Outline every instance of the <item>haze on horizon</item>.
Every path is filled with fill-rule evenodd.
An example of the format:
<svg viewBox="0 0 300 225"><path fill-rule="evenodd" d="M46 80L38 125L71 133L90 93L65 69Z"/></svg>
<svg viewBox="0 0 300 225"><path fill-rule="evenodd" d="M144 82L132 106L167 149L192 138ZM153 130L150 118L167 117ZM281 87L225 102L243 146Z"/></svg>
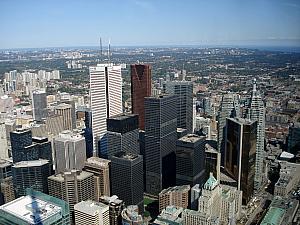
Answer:
<svg viewBox="0 0 300 225"><path fill-rule="evenodd" d="M186 1L176 0L124 0L120 1L116 0L107 1L101 0L63 0L47 0L43 1L27 0L1 0L0 5L0 49L17 48L61 47L74 46L99 46L99 37L102 37L103 45L107 44L109 37L114 46L185 45L254 45L277 46L291 46L300 47L300 1L294 0L254 0L250 1L230 0L212 0L208 1L202 0L190 0Z"/></svg>

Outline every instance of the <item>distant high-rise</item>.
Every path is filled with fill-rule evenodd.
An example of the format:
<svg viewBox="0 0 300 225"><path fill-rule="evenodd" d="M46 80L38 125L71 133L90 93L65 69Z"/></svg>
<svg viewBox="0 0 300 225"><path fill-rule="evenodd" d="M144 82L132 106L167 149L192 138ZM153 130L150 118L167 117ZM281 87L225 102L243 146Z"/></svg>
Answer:
<svg viewBox="0 0 300 225"><path fill-rule="evenodd" d="M107 128L106 119L112 116L122 113L123 110L122 105L122 85L121 66L110 64L99 64L96 66L89 68L90 74L90 91L91 101L92 121L93 141L93 145L94 155L98 155L99 146L98 145L98 141L106 134ZM104 142L104 147L106 147L105 144Z"/></svg>
<svg viewBox="0 0 300 225"><path fill-rule="evenodd" d="M94 174L94 181L95 195L94 199L95 201L99 201L100 197L104 195L106 196L110 196L110 168L109 170L110 164L110 160L108 160L96 157L90 157L92 158L88 158L86 162L83 170Z"/></svg>
<svg viewBox="0 0 300 225"><path fill-rule="evenodd" d="M193 186L196 184L203 184L205 180L205 137L192 134L189 134L179 139L176 143L176 185L189 185Z"/></svg>
<svg viewBox="0 0 300 225"><path fill-rule="evenodd" d="M107 119L107 132L105 135L107 146L106 151L101 151L100 154L101 157L110 159L114 154L121 151L136 154L140 154L139 143L138 115L132 114L118 114L120 115L113 116Z"/></svg>
<svg viewBox="0 0 300 225"><path fill-rule="evenodd" d="M42 119L44 119L48 116L47 105L47 96L46 92L38 90L37 91L33 91L32 95L32 99L33 115L34 120L38 121L42 121Z"/></svg>
<svg viewBox="0 0 300 225"><path fill-rule="evenodd" d="M73 169L82 170L82 167L83 169L86 158L86 147L85 138L82 136L78 134L74 134L73 132L69 131L64 131L55 137L53 141L54 145L55 159L55 167L56 173L59 173L72 170Z"/></svg>
<svg viewBox="0 0 300 225"><path fill-rule="evenodd" d="M146 97L150 97L151 95L151 67L152 66L148 65L134 64L136 65L131 65L131 89L132 109L132 113L137 114L138 114L139 118L139 128L143 130L145 129L145 117L144 98Z"/></svg>
<svg viewBox="0 0 300 225"><path fill-rule="evenodd" d="M243 202L248 203L253 194L254 188L255 165L256 159L256 135L257 123L246 119L238 118L227 118L226 124L225 141L226 139L225 154L225 165L224 163L225 170L237 183L237 189L243 191Z"/></svg>
<svg viewBox="0 0 300 225"><path fill-rule="evenodd" d="M216 176L217 180L220 180L221 158L221 153L219 152L209 144L207 143L206 142L205 149L205 174L206 172L205 178L208 179L210 175L212 172L215 178Z"/></svg>
<svg viewBox="0 0 300 225"><path fill-rule="evenodd" d="M72 106L70 104L62 103L58 105L57 105L54 110L56 115L60 115L63 116L63 126L64 130L73 130L73 123L74 123L73 119L74 119L72 115Z"/></svg>
<svg viewBox="0 0 300 225"><path fill-rule="evenodd" d="M70 218L69 205L65 201L53 197L38 191L31 189L27 189L25 195L19 198L0 207L0 224L11 225L35 225L39 224L56 225L70 225Z"/></svg>
<svg viewBox="0 0 300 225"><path fill-rule="evenodd" d="M40 191L44 193L48 193L48 188L47 179L51 174L52 170L48 160L40 159L41 160L24 161L18 162L13 165L12 168L13 181L16 195L18 197L22 196L26 194L26 188L31 188L35 190Z"/></svg>
<svg viewBox="0 0 300 225"><path fill-rule="evenodd" d="M172 96L164 95L151 97L145 97L145 152L146 174L146 192L154 195L158 195L162 189L175 185L176 181L176 157L175 153L177 136L176 130L177 126L177 117L176 108L177 96L171 95Z"/></svg>
<svg viewBox="0 0 300 225"><path fill-rule="evenodd" d="M89 224L94 225L110 225L109 218L109 206L99 202L88 200L86 201L82 201L78 203L74 206L75 218L75 224L78 225L85 225Z"/></svg>
<svg viewBox="0 0 300 225"><path fill-rule="evenodd" d="M173 206L185 208L187 208L189 204L189 198L190 186L188 185L184 185L182 186L178 186L170 187L161 191L159 194L159 212L160 212L168 206L172 205Z"/></svg>
<svg viewBox="0 0 300 225"><path fill-rule="evenodd" d="M94 183L93 174L88 172L75 170L71 170L73 171L56 174L49 177L48 178L49 195L61 199L65 201L69 204L70 208L70 212L74 213L74 206L76 203L94 198Z"/></svg>
<svg viewBox="0 0 300 225"><path fill-rule="evenodd" d="M120 152L116 154L111 158L111 184L112 194L116 195L125 202L126 205L139 205L139 212L142 213L144 212L143 193L144 195L143 174L143 157L140 155L132 154L130 153Z"/></svg>
<svg viewBox="0 0 300 225"><path fill-rule="evenodd" d="M255 189L259 189L262 183L264 175L263 168L263 163L265 155L264 150L265 125L265 109L263 101L261 96L257 90L256 87L256 79L255 81L254 79L252 96L250 100L250 106L248 110L248 114L247 117L253 121L257 121L257 131L256 138L257 136L256 149L255 174L254 187Z"/></svg>
<svg viewBox="0 0 300 225"><path fill-rule="evenodd" d="M188 133L193 133L193 84L190 82L183 81L177 82L179 81L175 81L171 82L166 83L166 93L175 95L179 96L176 102L176 109L174 109L177 113L177 127L187 129Z"/></svg>
<svg viewBox="0 0 300 225"><path fill-rule="evenodd" d="M240 115L240 108L237 95L229 93L222 96L222 98L218 120L218 146L217 150L222 153L221 154L221 161L222 165L224 161L225 139L224 138L226 126L226 118L230 118L239 117Z"/></svg>

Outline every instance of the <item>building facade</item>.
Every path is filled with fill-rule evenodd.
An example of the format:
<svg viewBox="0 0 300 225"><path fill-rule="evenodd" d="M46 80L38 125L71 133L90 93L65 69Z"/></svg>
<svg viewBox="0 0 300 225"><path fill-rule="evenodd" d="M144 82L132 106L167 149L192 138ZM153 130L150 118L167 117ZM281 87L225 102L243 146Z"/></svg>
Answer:
<svg viewBox="0 0 300 225"><path fill-rule="evenodd" d="M152 66L148 65L135 64L130 66L131 70L131 89L132 109L132 113L137 114L138 114L139 118L139 128L142 130L146 129L145 128L145 117L144 98L146 97L150 97L151 95L151 67Z"/></svg>
<svg viewBox="0 0 300 225"><path fill-rule="evenodd" d="M98 145L99 140L106 134L107 128L106 119L112 116L119 114L123 112L122 103L122 85L121 66L110 64L99 64L89 68L90 76L90 90L91 102L92 120L93 142L94 156L98 155L99 146Z"/></svg>
<svg viewBox="0 0 300 225"><path fill-rule="evenodd" d="M140 214L144 212L144 204L143 199L144 195L143 174L143 158L141 155L137 155L124 152L120 152L116 154L111 158L111 186L112 194L116 195L125 202L126 205L138 205Z"/></svg>
<svg viewBox="0 0 300 225"><path fill-rule="evenodd" d="M47 95L45 91L36 90L38 91L32 91L32 97L33 117L35 121L41 121L47 117L48 116L47 103Z"/></svg>
<svg viewBox="0 0 300 225"><path fill-rule="evenodd" d="M177 120L176 105L177 97L173 95L174 96L160 95L162 96L150 97L145 98L145 142L146 186L146 192L153 195L158 195L162 189L175 185L176 181L176 157L175 153L177 134L176 135Z"/></svg>

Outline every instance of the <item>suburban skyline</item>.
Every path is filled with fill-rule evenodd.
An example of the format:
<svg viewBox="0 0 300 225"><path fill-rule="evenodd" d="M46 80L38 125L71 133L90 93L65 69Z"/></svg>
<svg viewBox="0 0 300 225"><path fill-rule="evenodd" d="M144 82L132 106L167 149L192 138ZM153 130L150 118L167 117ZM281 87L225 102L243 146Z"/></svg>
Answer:
<svg viewBox="0 0 300 225"><path fill-rule="evenodd" d="M278 46L300 46L300 2L294 0L280 1L282 0L244 1L233 0L223 1L219 0L209 1L200 1L192 0L188 1L128 0L120 1L114 0L109 2L92 0L88 1L79 0L75 1L68 0L64 1L37 1L31 0L25 1L14 0L0 2L0 49L17 48L61 47L76 46L99 46L99 37L102 37L103 45L107 45L108 40L111 39L114 46L163 45L255 45Z"/></svg>

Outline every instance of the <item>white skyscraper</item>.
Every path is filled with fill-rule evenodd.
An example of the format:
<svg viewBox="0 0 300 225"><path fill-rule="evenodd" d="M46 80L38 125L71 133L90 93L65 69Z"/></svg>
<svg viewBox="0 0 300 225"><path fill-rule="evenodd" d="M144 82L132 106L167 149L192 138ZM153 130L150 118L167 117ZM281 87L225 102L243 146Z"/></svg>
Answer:
<svg viewBox="0 0 300 225"><path fill-rule="evenodd" d="M59 173L72 170L73 169L81 170L84 166L86 159L86 146L85 139L82 135L75 134L70 131L64 131L61 133L56 137L54 139L55 163L55 169L56 173Z"/></svg>
<svg viewBox="0 0 300 225"><path fill-rule="evenodd" d="M110 64L99 64L89 68L90 72L90 91L91 101L92 119L93 143L94 155L98 155L98 140L102 138L106 132L107 128L106 119L109 117L122 113L122 87L121 66Z"/></svg>
<svg viewBox="0 0 300 225"><path fill-rule="evenodd" d="M248 113L248 118L252 120L253 121L257 121L257 136L256 153L255 174L254 184L254 188L257 190L261 185L264 173L263 172L264 149L265 125L265 109L263 101L261 97L256 88L256 79L254 79L252 96L250 100L250 103Z"/></svg>

